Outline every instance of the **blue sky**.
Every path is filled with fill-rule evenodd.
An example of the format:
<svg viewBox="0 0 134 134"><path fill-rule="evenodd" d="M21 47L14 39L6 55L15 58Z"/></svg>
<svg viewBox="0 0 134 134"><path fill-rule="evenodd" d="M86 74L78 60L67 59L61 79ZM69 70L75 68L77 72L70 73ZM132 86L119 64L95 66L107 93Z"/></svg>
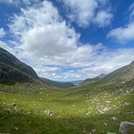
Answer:
<svg viewBox="0 0 134 134"><path fill-rule="evenodd" d="M73 0L33 0L10 0L0 0L0 46L4 48L13 54L22 61L33 67L40 77L44 77L55 80L67 81L83 79L94 77L102 73L107 74L123 66L128 64L134 60L134 4L133 0Z"/></svg>

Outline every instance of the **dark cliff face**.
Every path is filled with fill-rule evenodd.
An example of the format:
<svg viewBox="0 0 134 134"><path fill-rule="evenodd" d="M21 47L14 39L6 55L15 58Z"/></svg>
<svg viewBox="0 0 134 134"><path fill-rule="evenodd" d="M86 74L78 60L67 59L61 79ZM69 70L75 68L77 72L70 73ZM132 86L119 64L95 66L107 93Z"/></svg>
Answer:
<svg viewBox="0 0 134 134"><path fill-rule="evenodd" d="M31 77L38 78L38 77L35 71L29 66L19 60L13 55L7 51L2 48L0 48L0 62L11 66L16 68L27 74L31 76Z"/></svg>
<svg viewBox="0 0 134 134"><path fill-rule="evenodd" d="M7 51L0 47L0 83L8 84L12 83L13 84L17 82L32 82L34 78L35 79L39 79L39 78L36 73L32 68L32 67L29 66L19 60L13 55Z"/></svg>

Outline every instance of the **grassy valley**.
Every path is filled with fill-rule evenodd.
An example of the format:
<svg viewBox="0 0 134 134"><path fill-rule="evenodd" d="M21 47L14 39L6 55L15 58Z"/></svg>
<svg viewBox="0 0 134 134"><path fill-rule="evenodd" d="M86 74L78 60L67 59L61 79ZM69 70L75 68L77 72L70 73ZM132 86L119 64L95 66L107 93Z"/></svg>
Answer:
<svg viewBox="0 0 134 134"><path fill-rule="evenodd" d="M84 88L84 87L78 89L70 90L62 90L56 89L52 90L44 89L33 89L30 91L23 91L23 93L16 90L14 86L6 87L4 85L5 91L0 93L0 99L1 103L0 108L0 131L6 133L14 133L19 134L29 133L34 134L39 133L39 134L43 133L54 134L61 133L66 134L70 133L74 134L78 133L80 134L84 133L88 134L92 133L97 134L105 134L108 132L119 133L119 125L121 121L133 121L134 117L133 109L134 105L133 98L133 93L132 89L124 89L120 87L113 88L109 87L104 87L98 88L93 86ZM4 92L7 90L8 88L8 92Z"/></svg>
<svg viewBox="0 0 134 134"><path fill-rule="evenodd" d="M54 87L43 82L37 77L32 76L32 75L25 72L19 68L17 68L10 64L1 61L0 67L1 71L0 80L14 80L14 84L8 84L5 82L0 84L0 133L21 134L119 134L119 126L122 121L127 121L134 122L134 81L134 63L132 63L95 81L91 82L85 82L80 85L66 90ZM18 81L18 77L23 80L20 76L24 76L28 76L24 80L29 77L32 82L26 81ZM20 75L11 75L9 74L15 70L15 73L20 73ZM5 78L3 72L7 74Z"/></svg>

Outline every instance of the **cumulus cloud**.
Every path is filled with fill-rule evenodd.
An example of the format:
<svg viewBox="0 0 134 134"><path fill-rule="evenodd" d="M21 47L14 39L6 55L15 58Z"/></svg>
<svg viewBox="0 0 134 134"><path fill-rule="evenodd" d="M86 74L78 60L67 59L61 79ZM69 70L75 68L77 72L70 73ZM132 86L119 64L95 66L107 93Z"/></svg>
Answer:
<svg viewBox="0 0 134 134"><path fill-rule="evenodd" d="M76 20L80 26L87 26L92 19L96 8L97 8L97 2L94 0L83 0L85 1L77 0L64 0L64 4L70 8L71 8L71 10L72 14L70 14L71 16L71 20L73 17L75 21Z"/></svg>
<svg viewBox="0 0 134 134"><path fill-rule="evenodd" d="M108 33L107 37L110 37L121 43L126 43L128 41L134 40L134 3L130 5L129 10L130 16L129 14L129 19L130 21L127 25L123 27L119 27L112 30Z"/></svg>
<svg viewBox="0 0 134 134"><path fill-rule="evenodd" d="M35 70L37 73L37 75L38 73L40 77L48 76L46 77L48 78L52 79L51 78L55 79L61 76L58 76L58 74L56 72L60 70L60 68L55 66L48 66L40 64L36 64L35 66Z"/></svg>
<svg viewBox="0 0 134 134"><path fill-rule="evenodd" d="M81 27L86 27L90 25L90 24L95 22L95 23L99 25L99 27L103 27L106 26L111 23L111 18L113 17L111 13L109 12L111 11L107 11L105 7L107 5L107 1L103 0L102 1L90 0L83 0L85 1L79 0L64 0L64 2L62 3L64 3L66 7L68 12L67 11L68 15L68 18L69 16L70 20L75 22ZM104 8L103 12L102 10L101 12L102 8ZM70 10L67 9L70 9L71 9L71 13ZM96 14L97 11L97 16Z"/></svg>
<svg viewBox="0 0 134 134"><path fill-rule="evenodd" d="M134 22L133 22L129 24L125 27L121 27L114 29L111 31L109 33L107 37L111 37L115 39L121 43L125 43L125 42L130 40L134 40Z"/></svg>
<svg viewBox="0 0 134 134"><path fill-rule="evenodd" d="M22 9L22 14L18 16L19 15L15 15L12 22L9 26L11 30L11 31L20 42L20 46L16 46L16 49L20 49L22 51L21 55L34 60L37 59L45 64L49 63L50 65L67 66L75 67L80 66L86 65L90 56L95 54L96 51L103 48L100 44L94 46L89 44L80 44L79 41L80 34L76 33L74 29L71 27L67 25L65 21L61 19L56 8L54 7L53 7L52 3L45 1L38 8L36 7L32 7L27 10Z"/></svg>
<svg viewBox="0 0 134 134"><path fill-rule="evenodd" d="M97 14L95 20L94 18L94 22L98 24L100 28L101 27L104 27L110 24L112 19L113 15L107 11L99 11Z"/></svg>
<svg viewBox="0 0 134 134"><path fill-rule="evenodd" d="M21 59L26 59L26 63L27 63L33 67L39 75L39 76L43 76L52 79L82 79L99 75L101 73L107 73L112 71L128 63L134 59L133 49L126 49L128 50L123 49L116 51L110 51L105 48L103 44L99 43L94 45L89 43L83 45L79 40L81 35L75 31L75 29L67 24L60 16L56 7L54 7L52 3L48 1L44 1L37 6L31 6L26 9L21 9L21 13L19 15L15 15L11 18L11 22L9 25L10 31L14 36L16 40L16 43L13 42L14 46L13 50L17 51L16 55ZM111 19L105 15L97 19L102 21L101 26L103 26L103 20ZM103 4L106 2L103 0ZM8 50L13 51L9 49L9 47ZM131 53L131 58L130 56Z"/></svg>

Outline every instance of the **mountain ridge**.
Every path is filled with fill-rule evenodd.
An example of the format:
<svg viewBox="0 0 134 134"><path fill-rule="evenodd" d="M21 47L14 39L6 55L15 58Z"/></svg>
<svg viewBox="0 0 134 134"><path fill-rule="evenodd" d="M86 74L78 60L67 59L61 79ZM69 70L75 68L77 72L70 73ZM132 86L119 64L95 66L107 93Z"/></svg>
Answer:
<svg viewBox="0 0 134 134"><path fill-rule="evenodd" d="M110 85L110 83L113 84L111 83L120 84L125 83L132 80L133 78L134 80L134 61L131 62L131 63L120 68L112 72L107 75L102 79L99 81L104 82L108 82Z"/></svg>
<svg viewBox="0 0 134 134"><path fill-rule="evenodd" d="M33 68L26 64L22 62L18 59L12 54L6 50L0 47L0 83L2 84L9 85L13 85L17 83L27 83L25 87L43 87L45 88L51 86L41 80L36 73Z"/></svg>
<svg viewBox="0 0 134 134"><path fill-rule="evenodd" d="M93 78L89 78L85 79L82 83L95 82L105 77L107 75L103 73L101 73L101 74Z"/></svg>
<svg viewBox="0 0 134 134"><path fill-rule="evenodd" d="M0 62L4 63L11 66L16 68L26 73L27 74L28 74L33 77L38 79L38 75L36 73L33 69L33 68L26 64L22 62L13 55L6 50L0 47Z"/></svg>
<svg viewBox="0 0 134 134"><path fill-rule="evenodd" d="M76 86L71 82L64 82L56 81L45 78L41 77L41 80L49 84L50 85L60 88L70 88Z"/></svg>

